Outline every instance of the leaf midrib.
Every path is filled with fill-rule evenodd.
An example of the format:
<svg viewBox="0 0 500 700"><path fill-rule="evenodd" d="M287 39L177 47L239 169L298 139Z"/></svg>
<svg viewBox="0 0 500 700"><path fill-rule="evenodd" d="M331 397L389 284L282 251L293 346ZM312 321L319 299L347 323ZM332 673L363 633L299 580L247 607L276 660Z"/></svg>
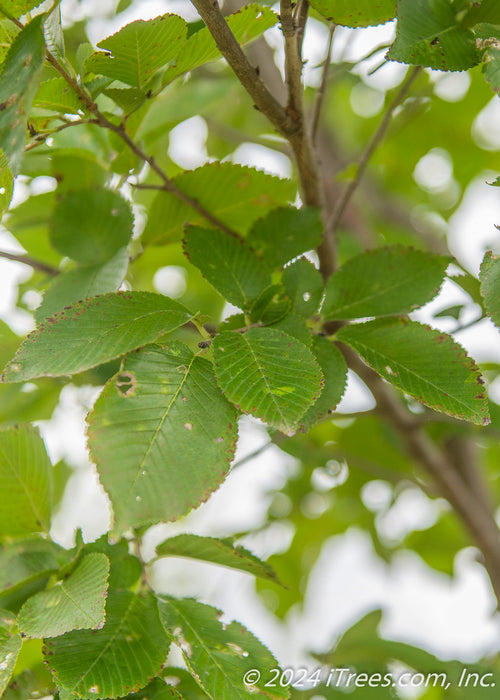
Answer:
<svg viewBox="0 0 500 700"><path fill-rule="evenodd" d="M186 382L197 355L193 355L180 382L163 414L159 420L158 425L151 438L141 461L137 469L136 475L130 487L125 501L128 502L131 496L139 478L146 465L149 455L171 410L179 394Z"/></svg>

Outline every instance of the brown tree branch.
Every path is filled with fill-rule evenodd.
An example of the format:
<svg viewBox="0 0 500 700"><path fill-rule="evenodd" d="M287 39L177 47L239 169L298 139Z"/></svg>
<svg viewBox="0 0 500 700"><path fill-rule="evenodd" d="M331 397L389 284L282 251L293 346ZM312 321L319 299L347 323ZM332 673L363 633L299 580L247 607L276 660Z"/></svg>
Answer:
<svg viewBox="0 0 500 700"><path fill-rule="evenodd" d="M33 269L51 276L55 276L59 274L60 271L48 264L26 255L20 254L14 254L4 251L0 251L0 258L6 259L12 261L21 263L29 266Z"/></svg>
<svg viewBox="0 0 500 700"><path fill-rule="evenodd" d="M416 66L411 71L387 109L377 129L362 155L358 164L356 176L351 182L345 191L329 222L334 232L337 228L344 211L353 195L358 187L362 179L369 161L377 147L384 137L392 118L394 111L405 98L409 91L413 83L421 71L421 66Z"/></svg>
<svg viewBox="0 0 500 700"><path fill-rule="evenodd" d="M291 115L293 119L300 122L303 118L302 60L300 47L302 42L299 43L298 30L293 17L292 6L290 0L280 0L280 17L285 46L285 81L287 86L288 96L287 110Z"/></svg>
<svg viewBox="0 0 500 700"><path fill-rule="evenodd" d="M266 87L260 78L256 70L251 66L242 49L227 23L216 1L206 0L191 0L198 13L203 20L215 41L218 48L232 69L241 84L253 100L255 105L269 120L281 135L288 137L296 132L298 127L287 110L283 108Z"/></svg>

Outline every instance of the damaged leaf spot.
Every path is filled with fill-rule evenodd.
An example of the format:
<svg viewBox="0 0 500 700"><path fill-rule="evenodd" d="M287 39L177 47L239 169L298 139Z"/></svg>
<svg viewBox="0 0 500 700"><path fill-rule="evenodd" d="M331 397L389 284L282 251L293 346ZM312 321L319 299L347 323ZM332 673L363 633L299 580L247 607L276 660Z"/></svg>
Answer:
<svg viewBox="0 0 500 700"><path fill-rule="evenodd" d="M127 397L133 395L135 391L137 384L136 378L132 373L128 372L124 372L117 375L115 382L115 386L120 394Z"/></svg>

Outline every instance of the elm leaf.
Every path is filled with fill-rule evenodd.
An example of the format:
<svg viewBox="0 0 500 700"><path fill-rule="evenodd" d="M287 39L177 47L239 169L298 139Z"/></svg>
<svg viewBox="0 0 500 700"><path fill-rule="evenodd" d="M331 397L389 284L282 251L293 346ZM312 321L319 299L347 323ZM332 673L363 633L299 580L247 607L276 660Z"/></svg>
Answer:
<svg viewBox="0 0 500 700"><path fill-rule="evenodd" d="M56 637L75 629L98 629L103 626L105 618L105 602L107 591L107 581L109 573L109 561L104 554L92 553L84 557L69 576L47 590L38 593L27 600L19 612L18 623L22 632L31 637L40 638Z"/></svg>
<svg viewBox="0 0 500 700"><path fill-rule="evenodd" d="M225 478L234 453L237 434L237 413L217 387L210 362L196 355L181 343L171 342L168 347L150 346L125 358L119 373L108 382L88 419L89 445L103 486L111 499L118 528L134 527L163 520L174 520L200 504Z"/></svg>
<svg viewBox="0 0 500 700"><path fill-rule="evenodd" d="M185 171L173 179L174 183L186 194L198 201L203 207L237 233L244 234L254 221L275 207L285 204L296 195L293 182L276 177L255 169L230 163L210 163L190 171ZM186 223L193 225L203 225L207 222L198 212L169 192L160 192L154 199L150 207L148 219L142 238L146 244L161 245L180 240Z"/></svg>
<svg viewBox="0 0 500 700"><path fill-rule="evenodd" d="M66 697L77 697L86 699L122 697L147 685L150 679L159 673L168 653L169 641L159 617L156 599L151 593L140 595L125 591L111 591L108 597L106 608L106 622L101 630L74 630L59 637L46 639L44 650L47 664L52 671L58 685L64 692Z"/></svg>
<svg viewBox="0 0 500 700"><path fill-rule="evenodd" d="M168 556L176 556L187 557L210 562L233 569L238 569L275 583L279 583L276 575L272 568L243 547L235 544L230 538L203 537L198 535L185 533L166 539L156 547L157 555L161 557Z"/></svg>
<svg viewBox="0 0 500 700"><path fill-rule="evenodd" d="M90 188L67 192L57 203L51 221L49 234L52 245L60 253L84 264L91 265L104 263L115 255L119 249L127 245L133 233L133 217L130 204L117 192L111 190L92 187Z"/></svg>
<svg viewBox="0 0 500 700"><path fill-rule="evenodd" d="M41 532L47 532L50 528L51 502L51 473L52 467L43 441L37 429L28 425L17 425L0 431L0 481L2 485L0 492L0 532L4 535L20 535Z"/></svg>
<svg viewBox="0 0 500 700"><path fill-rule="evenodd" d="M471 68L480 62L481 56L472 31L460 23L456 10L450 0L398 0L397 9L397 23L396 38L387 55L388 59L410 64L420 65L440 70L461 71Z"/></svg>
<svg viewBox="0 0 500 700"><path fill-rule="evenodd" d="M289 697L289 689L279 684L266 686L267 675L270 669L279 667L276 661L264 645L240 624L234 621L225 625L219 619L221 613L217 609L192 599L177 599L170 597L163 597L159 602L160 617L166 629L183 651L184 661L203 689L212 700L253 700L256 696L276 700ZM253 685L247 686L244 681L245 673L252 669L256 669L261 672L261 678Z"/></svg>
<svg viewBox="0 0 500 700"><path fill-rule="evenodd" d="M243 309L248 308L251 302L272 282L264 267L253 251L248 248L243 241L217 230L204 229L197 227L189 227L183 242L184 253L191 263L197 267L203 275L229 302Z"/></svg>
<svg viewBox="0 0 500 700"><path fill-rule="evenodd" d="M42 376L57 376L73 374L109 361L156 340L160 335L170 332L189 321L193 317L182 305L167 297L149 292L119 292L97 296L77 302L41 322L35 331L29 334L13 359L4 370L1 381L18 382Z"/></svg>
<svg viewBox="0 0 500 700"><path fill-rule="evenodd" d="M486 310L496 326L500 328L500 257L492 254L491 250L486 253L480 269L480 275L481 293L483 297Z"/></svg>
<svg viewBox="0 0 500 700"><path fill-rule="evenodd" d="M324 378L324 386L320 396L301 418L301 429L305 431L333 411L343 396L347 383L347 366L340 350L330 341L323 337L314 336L311 349L322 371Z"/></svg>
<svg viewBox="0 0 500 700"><path fill-rule="evenodd" d="M125 26L113 35L99 42L98 47L105 50L91 55L85 63L86 70L105 75L113 79L143 90L153 78L159 69L167 65L179 52L184 44L187 32L186 22L176 14L166 14L149 20L137 20Z"/></svg>
<svg viewBox="0 0 500 700"><path fill-rule="evenodd" d="M437 295L449 262L449 258L399 246L392 246L367 251L348 260L329 278L322 310L322 316L327 319L353 319L374 316L383 316L407 313L423 305Z"/></svg>
<svg viewBox="0 0 500 700"><path fill-rule="evenodd" d="M247 242L270 271L279 268L287 262L303 253L316 248L321 243L323 231L320 209L313 207L305 207L298 209L289 207L274 209L265 217L256 221L247 236Z"/></svg>
<svg viewBox="0 0 500 700"><path fill-rule="evenodd" d="M372 368L389 382L419 401L439 412L480 425L486 425L490 422L487 402L483 386L483 380L474 362L453 338L429 327L403 318L388 318L343 327L337 333L337 338L353 348Z"/></svg>
<svg viewBox="0 0 500 700"><path fill-rule="evenodd" d="M350 27L364 27L378 25L386 22L393 18L395 14L395 10L396 0L378 0L376 3L371 0L311 0L311 6L326 18L338 25Z"/></svg>
<svg viewBox="0 0 500 700"><path fill-rule="evenodd" d="M219 334L214 341L214 359L218 383L228 398L240 409L261 419L289 435L295 431L303 414L319 395L323 384L323 375L311 351L297 339L283 332L269 328L251 328L245 334L227 330Z"/></svg>

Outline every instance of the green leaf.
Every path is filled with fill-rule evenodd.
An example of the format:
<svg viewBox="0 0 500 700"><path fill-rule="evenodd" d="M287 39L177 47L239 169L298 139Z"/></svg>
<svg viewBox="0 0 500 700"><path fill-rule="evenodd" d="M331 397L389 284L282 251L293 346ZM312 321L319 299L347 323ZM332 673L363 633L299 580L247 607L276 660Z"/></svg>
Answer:
<svg viewBox="0 0 500 700"><path fill-rule="evenodd" d="M305 258L301 258L293 263L286 267L283 273L282 281L288 295L291 300L294 311L303 317L308 318L317 312L323 296L323 283L321 275L311 262Z"/></svg>
<svg viewBox="0 0 500 700"><path fill-rule="evenodd" d="M306 412L301 421L301 429L306 431L318 421L332 412L340 401L345 391L347 383L347 367L342 354L334 344L323 337L315 336L311 349L320 367L324 377L324 386L320 396L316 401Z"/></svg>
<svg viewBox="0 0 500 700"><path fill-rule="evenodd" d="M165 66L179 53L186 39L187 29L186 21L174 14L166 14L150 20L137 20L127 25L111 36L99 42L98 47L106 51L94 53L85 63L87 71L101 74L143 90L151 81L160 68Z"/></svg>
<svg viewBox="0 0 500 700"><path fill-rule="evenodd" d="M487 425L489 421L488 408L484 390L482 386L483 381L475 364L462 347L446 334L407 319L396 318L372 321L345 327L337 331L337 338L357 351L370 366L389 382L414 398L437 411L480 425Z"/></svg>
<svg viewBox="0 0 500 700"><path fill-rule="evenodd" d="M210 61L220 58L220 53L213 38L208 29L204 27L190 36L179 53L173 65L167 69L161 83L166 85L182 74L192 70ZM246 45L277 23L277 15L268 8L255 4L249 4L237 12L225 18L233 34L240 45Z"/></svg>
<svg viewBox="0 0 500 700"><path fill-rule="evenodd" d="M156 548L157 556L177 556L193 558L240 570L275 583L280 583L272 568L243 547L234 544L233 540L226 538L222 539L210 537L204 537L192 534L181 534L163 541Z"/></svg>
<svg viewBox="0 0 500 700"><path fill-rule="evenodd" d="M171 685L166 683L163 679L156 678L144 688L137 692L126 696L123 700L187 700L186 696L179 693L178 690Z"/></svg>
<svg viewBox="0 0 500 700"><path fill-rule="evenodd" d="M79 110L83 109L83 104L75 92L62 77L55 77L41 83L35 95L33 102L36 107L62 113L77 114Z"/></svg>
<svg viewBox="0 0 500 700"><path fill-rule="evenodd" d="M300 316L292 312L286 315L275 323L270 324L273 329L282 331L294 337L306 346L310 347L313 341L313 336L305 320Z"/></svg>
<svg viewBox="0 0 500 700"><path fill-rule="evenodd" d="M31 196L13 209L9 209L1 224L10 231L27 252L35 257L50 263L59 264L61 257L48 243L47 222L51 215L54 203L54 192L46 192L40 195Z"/></svg>
<svg viewBox="0 0 500 700"><path fill-rule="evenodd" d="M497 0L482 0L479 2L475 0L471 4L471 6L464 17L463 22L466 26L470 27L479 23L483 23L500 24L500 7Z"/></svg>
<svg viewBox="0 0 500 700"><path fill-rule="evenodd" d="M248 308L251 302L271 283L271 279L261 262L242 240L221 231L196 227L189 227L184 238L183 245L185 255L202 273L205 278L231 303L243 309Z"/></svg>
<svg viewBox="0 0 500 700"><path fill-rule="evenodd" d="M227 331L219 334L214 341L214 358L218 383L228 398L243 411L252 414L288 434L293 433L299 425L300 418L320 394L323 382L322 373L311 351L297 340L282 332L268 328L252 328L243 334Z"/></svg>
<svg viewBox="0 0 500 700"><path fill-rule="evenodd" d="M74 472L74 471L64 460L60 460L53 466L52 473L52 505L53 509L59 506L63 498L67 484Z"/></svg>
<svg viewBox="0 0 500 700"><path fill-rule="evenodd" d="M271 209L294 198L295 186L291 181L281 179L258 170L229 163L210 163L191 171L187 171L174 178L175 185L186 194L198 201L203 207L234 231L243 234L257 218L266 214ZM201 225L206 224L206 219L171 193L161 192L154 199L149 212L147 224L142 237L146 244L161 245L180 240L186 223Z"/></svg>
<svg viewBox="0 0 500 700"><path fill-rule="evenodd" d="M120 697L144 687L160 670L167 656L169 642L159 617L156 600L152 594L138 595L128 592L109 591L106 609L106 622L101 630L82 630L72 631L60 637L46 640L45 648L46 662L51 669L59 686L69 693L75 693L84 699Z"/></svg>
<svg viewBox="0 0 500 700"><path fill-rule="evenodd" d="M434 314L434 318L453 318L458 321L464 307L463 303L458 305L454 305L447 307L443 309L439 312Z"/></svg>
<svg viewBox="0 0 500 700"><path fill-rule="evenodd" d="M65 61L65 50L64 37L62 28L61 7L59 2L55 7L52 4L52 11L48 14L44 24L44 36L47 49L55 58L64 63Z"/></svg>
<svg viewBox="0 0 500 700"><path fill-rule="evenodd" d="M477 49L473 32L460 24L457 14L449 0L398 0L397 11L397 28L396 39L387 55L388 59L406 63L420 65L441 70L460 71L469 69L479 63L481 58L479 50Z"/></svg>
<svg viewBox="0 0 500 700"><path fill-rule="evenodd" d="M102 92L109 97L127 114L132 112L139 108L144 103L147 98L138 88L108 88Z"/></svg>
<svg viewBox="0 0 500 700"><path fill-rule="evenodd" d="M163 520L174 520L200 504L225 478L234 453L237 434L237 416L234 409L221 394L215 382L211 363L195 354L181 343L173 342L168 347L152 346L125 359L119 373L108 382L89 417L89 446L103 485L111 500L118 528L137 526ZM129 435L129 439L123 440L124 429Z"/></svg>
<svg viewBox="0 0 500 700"><path fill-rule="evenodd" d="M9 159L11 170L15 175L19 171L25 140L26 124L32 100L37 88L39 74L43 64L44 48L43 23L46 15L38 15L16 36L9 49L6 57L0 68L0 147Z"/></svg>
<svg viewBox="0 0 500 700"><path fill-rule="evenodd" d="M56 205L50 227L50 237L52 245L61 253L81 263L91 265L103 263L115 255L119 249L127 245L133 233L133 217L130 204L117 192L106 189L89 188L67 193Z"/></svg>
<svg viewBox="0 0 500 700"><path fill-rule="evenodd" d="M208 696L196 681L192 674L185 668L181 668L172 666L168 666L163 669L162 675L170 680L178 691L183 700L206 700Z"/></svg>
<svg viewBox="0 0 500 700"><path fill-rule="evenodd" d="M375 3L371 0L311 0L311 6L326 18L341 26L356 27L364 27L377 25L385 23L394 17L395 11L396 0L380 0Z"/></svg>
<svg viewBox="0 0 500 700"><path fill-rule="evenodd" d="M26 339L11 362L6 366L1 381L18 382L42 376L58 376L80 372L111 360L154 341L162 334L171 332L191 319L192 315L181 305L168 297L146 292L118 292L98 296L78 302L44 320Z"/></svg>
<svg viewBox="0 0 500 700"><path fill-rule="evenodd" d="M98 188L105 185L108 178L108 164L89 151L79 148L56 149L51 156L51 176L55 178L58 184L57 189L58 196L69 191L91 188Z"/></svg>
<svg viewBox="0 0 500 700"><path fill-rule="evenodd" d="M250 319L252 323L259 322L265 325L272 325L284 319L291 309L291 302L283 285L279 284L274 284L266 287L253 304L251 310Z"/></svg>
<svg viewBox="0 0 500 700"><path fill-rule="evenodd" d="M12 198L14 181L8 162L6 155L0 150L0 217L8 208Z"/></svg>
<svg viewBox="0 0 500 700"><path fill-rule="evenodd" d="M484 299L484 304L488 314L496 325L500 328L500 257L495 255L489 250L485 255L480 270L480 275L481 293Z"/></svg>
<svg viewBox="0 0 500 700"><path fill-rule="evenodd" d="M271 272L301 254L315 248L320 244L322 239L323 227L320 209L312 207L297 209L289 207L272 210L266 217L255 222L248 235L247 242Z"/></svg>
<svg viewBox="0 0 500 700"><path fill-rule="evenodd" d="M0 696L1 698L9 682L13 671L16 664L17 658L22 646L22 639L20 634L16 632L15 618L11 613L5 610L0 610Z"/></svg>
<svg viewBox="0 0 500 700"><path fill-rule="evenodd" d="M85 545L85 552L97 552L105 554L110 563L109 584L109 590L125 590L133 587L139 579L142 573L142 568L139 560L136 556L129 553L129 545L127 539L122 539L117 542L111 544L108 540L108 536L105 534L93 542Z"/></svg>
<svg viewBox="0 0 500 700"><path fill-rule="evenodd" d="M13 40L19 31L15 24L11 20L5 19L0 19L0 66L6 58L10 46Z"/></svg>
<svg viewBox="0 0 500 700"><path fill-rule="evenodd" d="M37 430L30 426L21 425L0 430L0 481L2 485L0 492L0 532L4 535L22 535L27 533L48 532L50 525L51 503L51 464L46 451L44 443Z"/></svg>
<svg viewBox="0 0 500 700"><path fill-rule="evenodd" d="M349 319L407 313L427 303L438 293L449 262L448 258L400 246L394 246L368 251L350 259L329 278L321 314L325 319Z"/></svg>
<svg viewBox="0 0 500 700"><path fill-rule="evenodd" d="M42 4L43 0L3 0L0 3L0 8L7 14L17 18L21 17L21 16Z"/></svg>
<svg viewBox="0 0 500 700"><path fill-rule="evenodd" d="M58 570L67 555L67 551L51 541L38 537L10 542L0 546L0 598L40 578L47 578Z"/></svg>
<svg viewBox="0 0 500 700"><path fill-rule="evenodd" d="M99 629L103 627L105 618L105 603L107 592L109 568L109 561L104 554L92 553L84 557L69 576L52 587L29 598L19 612L18 623L22 632L31 637L39 638L56 637L76 629Z"/></svg>
<svg viewBox="0 0 500 700"><path fill-rule="evenodd" d="M485 78L490 84L494 92L499 93L500 91L500 49L496 47L489 47L484 70Z"/></svg>
<svg viewBox="0 0 500 700"><path fill-rule="evenodd" d="M122 282L127 271L129 259L127 248L122 248L107 262L99 266L92 266L80 267L59 274L50 285L45 293L41 304L34 312L35 320L39 323L44 319L64 309L64 307L75 302L109 292L115 292Z"/></svg>
<svg viewBox="0 0 500 700"><path fill-rule="evenodd" d="M160 616L168 632L182 649L185 662L211 700L252 700L258 697L277 699L289 697L289 689L278 686L270 688L265 686L269 670L279 666L266 647L239 623L235 622L225 625L219 619L221 613L216 609L192 599L177 599L166 597L159 602ZM243 679L246 672L252 669L257 669L262 673L262 677L255 685L246 686Z"/></svg>

